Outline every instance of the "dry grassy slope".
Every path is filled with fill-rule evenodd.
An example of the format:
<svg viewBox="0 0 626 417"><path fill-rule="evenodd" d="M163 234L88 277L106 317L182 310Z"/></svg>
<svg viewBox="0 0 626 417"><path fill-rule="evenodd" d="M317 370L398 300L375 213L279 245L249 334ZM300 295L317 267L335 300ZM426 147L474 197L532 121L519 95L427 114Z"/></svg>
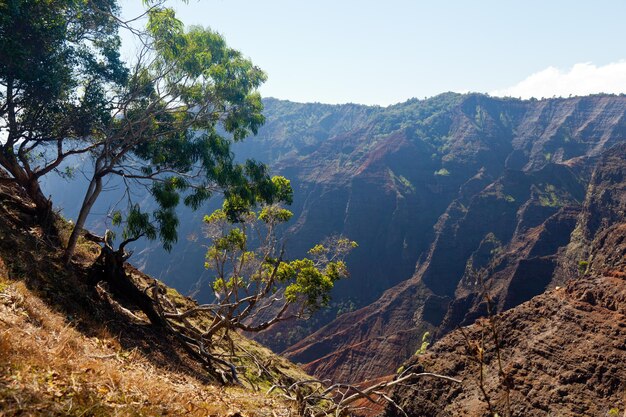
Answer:
<svg viewBox="0 0 626 417"><path fill-rule="evenodd" d="M70 269L62 267L58 246L41 238L42 234L27 211L28 203L13 190L0 189L0 416L35 415L104 416L115 415L152 416L169 415L214 416L233 415L255 416L290 415L290 405L273 396L263 395L270 383L267 377L258 375L256 366L243 358L239 364L248 368L247 375L257 388L225 388L206 381L203 370L188 356L174 338L155 329L144 321L132 322L115 311L86 284L88 271L87 266L97 252L96 248L86 242L81 243L77 262ZM307 378L299 368L252 341L237 336L236 345L256 355L276 378ZM135 279L148 279L135 270L132 274ZM178 302L191 302L178 296Z"/></svg>

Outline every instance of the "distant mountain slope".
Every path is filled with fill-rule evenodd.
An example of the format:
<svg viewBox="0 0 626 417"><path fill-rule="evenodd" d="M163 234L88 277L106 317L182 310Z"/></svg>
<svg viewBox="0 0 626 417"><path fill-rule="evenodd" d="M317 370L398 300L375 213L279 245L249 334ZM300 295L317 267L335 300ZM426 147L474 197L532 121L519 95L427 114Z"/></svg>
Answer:
<svg viewBox="0 0 626 417"><path fill-rule="evenodd" d="M345 233L362 244L349 260L357 285L350 281L340 284L337 294L341 297L352 296L360 306L372 301L386 289L412 275L417 261L427 255L434 236L434 226L453 201L461 197L468 203L473 195L508 171L536 172L550 164L572 164L571 183L588 174L586 163L576 164L578 158L593 157L624 138L626 130L624 115L626 99L622 97L595 97L538 101L525 101L489 98L485 96L446 94L424 101L415 100L375 111L359 128L332 136L318 144L313 151L284 158L274 166L294 181L296 196L292 244L299 253L324 236L333 233ZM572 198L580 200L584 184L579 184ZM274 136L267 132L262 134L269 138Z"/></svg>
<svg viewBox="0 0 626 417"><path fill-rule="evenodd" d="M514 415L527 416L605 416L613 409L621 415L626 408L624 393L626 384L626 144L607 151L593 175L583 204L577 218L572 238L564 252L563 263L573 263L567 269L572 279L565 287L551 290L502 314L496 321L501 337L501 354ZM481 342L480 334L486 323L484 319L462 331L455 330L435 344L426 354L412 357L406 364L428 372L435 372L464 380L460 386L433 380L422 380L414 387L397 389L393 396L410 416L473 416L486 415L488 406L478 384L479 373L478 364L470 362L468 341ZM496 364L494 343L488 339L485 345L485 391L499 414L504 415L505 389ZM389 406L386 416L406 415Z"/></svg>
<svg viewBox="0 0 626 417"><path fill-rule="evenodd" d="M488 285L493 287L500 310L512 308L564 280L558 273L559 254L568 243L584 198L591 171L600 153L626 138L625 120L626 97L593 97L538 101L504 100L472 95L458 97L458 103L425 120L443 128L426 130L432 134L410 134L420 121L413 121L413 127L389 135L361 159L361 165L353 171L342 163L340 171L350 170L351 182L329 181L324 193L333 192L341 206L336 209L337 214L326 221L309 215L301 229L312 223L318 230L337 226L339 216L343 216L342 231L366 246L352 257L357 285L349 289L350 282L344 283L342 295L366 290L373 295L382 283L393 284L417 262L413 277L391 288L377 301L360 310L345 315L284 351L292 360L307 364L308 371L322 377L353 381L376 377L395 369L418 347L425 332L439 336L484 314L471 268L488 268ZM320 191L302 212L315 213L327 206ZM313 190L320 188L319 182L310 183ZM308 178L321 178L320 171ZM368 136L359 141L367 146Z"/></svg>

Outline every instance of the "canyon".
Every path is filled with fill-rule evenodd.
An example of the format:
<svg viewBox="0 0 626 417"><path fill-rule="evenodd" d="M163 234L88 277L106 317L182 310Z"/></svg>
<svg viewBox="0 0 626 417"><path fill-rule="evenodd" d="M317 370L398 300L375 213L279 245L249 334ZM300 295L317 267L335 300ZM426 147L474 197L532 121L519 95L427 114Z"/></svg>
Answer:
<svg viewBox="0 0 626 417"><path fill-rule="evenodd" d="M486 315L482 287L489 288L497 313L514 308L579 276L578 262L588 262L587 255L569 249L578 227L595 168L603 154L626 138L626 97L605 95L537 100L489 97L485 95L447 93L425 100L414 99L388 107L347 105L304 104L272 99L264 99L266 122L257 135L234 147L238 159L253 158L270 164L273 172L289 177L294 188L293 217L286 231L289 257L298 257L327 236L341 233L360 244L347 260L352 277L336 284L332 306L306 322L282 324L254 337L302 366L316 377L352 383L390 375L417 351L426 332L433 341ZM179 241L168 255L157 244L141 243L130 261L182 292L193 292L200 301L210 299L201 234L201 218L211 207L203 211L183 213ZM53 195L59 194L60 183L49 186ZM59 201L62 207L72 207L71 201ZM600 215L599 222L610 222Z"/></svg>

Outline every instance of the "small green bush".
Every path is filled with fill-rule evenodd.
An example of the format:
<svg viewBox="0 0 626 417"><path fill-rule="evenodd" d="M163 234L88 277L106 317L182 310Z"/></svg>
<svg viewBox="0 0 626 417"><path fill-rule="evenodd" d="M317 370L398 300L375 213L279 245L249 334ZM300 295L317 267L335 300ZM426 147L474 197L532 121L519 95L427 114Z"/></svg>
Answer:
<svg viewBox="0 0 626 417"><path fill-rule="evenodd" d="M422 337L422 343L420 347L415 353L415 355L421 355L425 353L430 343L430 334L429 332L425 332Z"/></svg>

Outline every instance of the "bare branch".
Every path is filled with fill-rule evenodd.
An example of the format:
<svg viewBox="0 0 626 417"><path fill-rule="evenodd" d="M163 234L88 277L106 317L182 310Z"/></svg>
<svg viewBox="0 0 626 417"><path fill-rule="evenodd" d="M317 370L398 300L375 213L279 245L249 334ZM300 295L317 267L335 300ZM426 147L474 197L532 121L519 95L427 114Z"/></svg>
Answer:
<svg viewBox="0 0 626 417"><path fill-rule="evenodd" d="M288 386L280 384L275 384L268 390L268 394L278 389L282 391L284 397L296 403L301 416L310 415L314 417L325 417L333 415L342 415L347 412L355 411L354 403L358 400L364 399L375 404L379 404L383 401L391 404L406 415L402 407L393 400L385 391L397 384L402 384L417 378L428 377L440 379L454 383L461 383L461 380L433 373L409 373L392 381L378 383L362 389L358 385L339 383L333 384L320 392L320 388L329 382L314 379L298 381Z"/></svg>

